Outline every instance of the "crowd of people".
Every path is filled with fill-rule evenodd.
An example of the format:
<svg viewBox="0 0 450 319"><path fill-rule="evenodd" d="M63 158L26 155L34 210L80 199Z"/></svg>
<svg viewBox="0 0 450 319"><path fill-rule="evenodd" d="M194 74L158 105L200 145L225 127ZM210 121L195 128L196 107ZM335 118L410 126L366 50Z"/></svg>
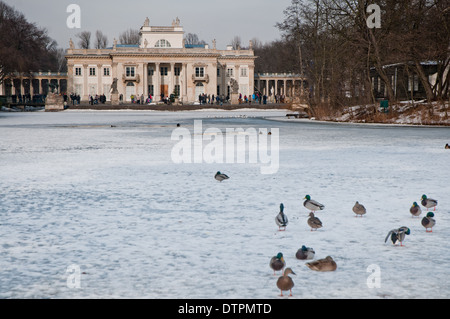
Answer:
<svg viewBox="0 0 450 319"><path fill-rule="evenodd" d="M198 97L198 102L202 105L222 105L230 102L230 96L209 94L202 93ZM240 94L238 100L240 104L262 104L266 105L268 103L269 97L266 95L259 92L256 92L249 96ZM131 95L130 98L132 104L139 104L143 105L152 103L156 99L150 94L146 96L142 95ZM89 105L105 104L107 100L106 96L103 94L101 95L89 95ZM168 105L172 104L175 98L174 95L168 96L161 94L160 101ZM73 93L69 95L72 105L80 104L81 98L79 94ZM274 95L274 103L284 103L286 98L282 95ZM119 94L119 100L122 104L124 102L124 98L123 94Z"/></svg>

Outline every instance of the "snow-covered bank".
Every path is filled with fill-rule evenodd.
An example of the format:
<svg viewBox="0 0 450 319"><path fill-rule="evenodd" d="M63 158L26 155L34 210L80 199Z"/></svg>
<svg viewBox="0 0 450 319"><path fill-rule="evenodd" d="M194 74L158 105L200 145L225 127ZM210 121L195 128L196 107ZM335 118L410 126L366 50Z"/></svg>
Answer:
<svg viewBox="0 0 450 319"><path fill-rule="evenodd" d="M424 125L450 126L450 110L448 102L443 104L435 102L429 104L422 101L414 102L408 101L404 101L393 105L390 105L387 112L379 108L372 105L368 106L356 106L344 108L341 112L332 116L325 116L320 119L322 120L339 122L362 123L380 123L391 124Z"/></svg>

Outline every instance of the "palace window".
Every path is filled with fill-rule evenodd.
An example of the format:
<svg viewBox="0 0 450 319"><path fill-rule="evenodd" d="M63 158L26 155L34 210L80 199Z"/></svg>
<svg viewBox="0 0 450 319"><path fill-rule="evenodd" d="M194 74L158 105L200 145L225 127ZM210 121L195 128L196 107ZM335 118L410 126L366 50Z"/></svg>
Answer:
<svg viewBox="0 0 450 319"><path fill-rule="evenodd" d="M233 77L234 75L234 69L232 68L228 68L227 71L227 76L229 77Z"/></svg>
<svg viewBox="0 0 450 319"><path fill-rule="evenodd" d="M77 76L81 76L82 74L82 69L80 68L75 68L75 75Z"/></svg>
<svg viewBox="0 0 450 319"><path fill-rule="evenodd" d="M204 77L204 68L202 67L196 67L195 70L195 76L198 77Z"/></svg>
<svg viewBox="0 0 450 319"><path fill-rule="evenodd" d="M167 76L168 74L168 67L162 67L161 66L160 71L161 76Z"/></svg>
<svg viewBox="0 0 450 319"><path fill-rule="evenodd" d="M162 39L158 41L157 42L155 45L156 48L170 48L171 46L170 42L166 41L168 40Z"/></svg>
<svg viewBox="0 0 450 319"><path fill-rule="evenodd" d="M89 75L91 76L95 76L96 74L96 68L89 68Z"/></svg>
<svg viewBox="0 0 450 319"><path fill-rule="evenodd" d="M126 77L134 77L135 75L135 67L126 67Z"/></svg>
<svg viewBox="0 0 450 319"><path fill-rule="evenodd" d="M104 76L110 76L110 69L108 68L104 68Z"/></svg>
<svg viewBox="0 0 450 319"><path fill-rule="evenodd" d="M175 67L174 70L174 75L176 76L180 76L180 74L181 68L179 67Z"/></svg>
<svg viewBox="0 0 450 319"><path fill-rule="evenodd" d="M248 76L247 73L247 68L242 68L241 71L241 77L247 77Z"/></svg>
<svg viewBox="0 0 450 319"><path fill-rule="evenodd" d="M153 76L154 74L154 69L153 68L149 68L148 71L148 76Z"/></svg>

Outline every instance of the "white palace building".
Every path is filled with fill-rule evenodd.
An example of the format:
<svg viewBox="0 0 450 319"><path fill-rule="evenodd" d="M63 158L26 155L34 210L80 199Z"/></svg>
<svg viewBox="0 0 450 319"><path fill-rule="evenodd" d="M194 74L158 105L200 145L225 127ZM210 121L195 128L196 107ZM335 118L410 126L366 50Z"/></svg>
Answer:
<svg viewBox="0 0 450 319"><path fill-rule="evenodd" d="M73 92L81 96L81 100L87 101L90 95L103 94L110 100L111 87L113 79L117 79L117 90L124 102L131 101L132 96L146 97L150 94L158 100L162 94L166 97L175 93L183 103L196 102L200 94L221 95L227 96L230 92L230 79L235 79L239 85L239 91L243 96L254 94L254 63L256 58L251 46L248 50L232 50L230 46L225 50L217 50L214 40L211 48L207 45L184 45L184 31L178 18L172 22L172 26L150 26L148 17L140 30L140 45L118 45L116 39L112 48L104 49L75 49L72 40L66 55L68 68L67 83L67 93Z"/></svg>

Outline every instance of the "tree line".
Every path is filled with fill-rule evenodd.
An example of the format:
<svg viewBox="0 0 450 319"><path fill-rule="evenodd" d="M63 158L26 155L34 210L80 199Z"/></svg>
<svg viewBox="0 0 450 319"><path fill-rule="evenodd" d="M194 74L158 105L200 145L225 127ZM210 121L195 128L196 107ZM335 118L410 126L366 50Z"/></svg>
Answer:
<svg viewBox="0 0 450 319"><path fill-rule="evenodd" d="M260 56L256 69L266 71L275 70L279 72L288 71L305 75L308 79L310 88L306 98L314 105L326 104L336 108L349 103L348 92L354 92L354 103L368 103L375 102L370 75L371 70L375 70L385 85L389 100L395 101L392 79L387 73L385 66L396 63L404 63L409 70L417 75L425 90L428 101L444 100L449 97L450 72L448 70L450 63L450 9L449 2L444 0L379 0L375 2L380 9L380 28L370 28L367 22L372 14L366 9L374 1L354 0L292 0L291 5L284 10L284 20L276 24L282 35L282 39L255 49L255 54ZM430 83L421 62L434 61L439 64L435 83Z"/></svg>
<svg viewBox="0 0 450 319"><path fill-rule="evenodd" d="M30 74L39 70L49 70L62 72L66 71L65 54L64 50L58 47L57 42L50 38L47 30L27 21L24 15L2 1L0 1L0 84L9 75L15 72Z"/></svg>

